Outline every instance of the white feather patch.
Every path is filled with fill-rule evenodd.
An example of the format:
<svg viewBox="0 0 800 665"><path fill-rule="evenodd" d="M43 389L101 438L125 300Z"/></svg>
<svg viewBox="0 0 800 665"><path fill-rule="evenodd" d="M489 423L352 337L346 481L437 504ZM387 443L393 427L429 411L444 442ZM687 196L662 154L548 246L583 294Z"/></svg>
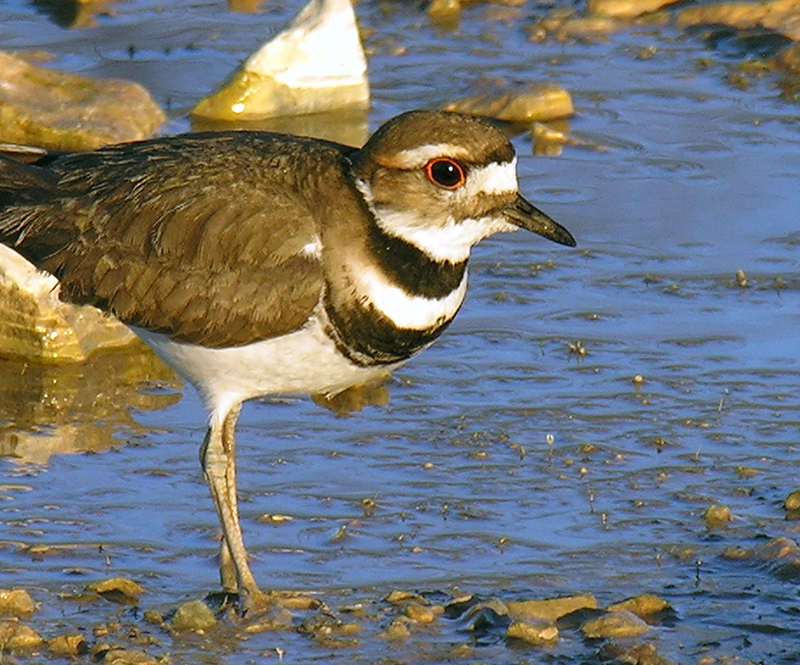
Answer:
<svg viewBox="0 0 800 665"><path fill-rule="evenodd" d="M399 328L417 330L425 330L452 319L458 311L465 297L468 279L466 270L458 287L444 298L434 299L409 294L403 289L388 283L379 273L369 270L359 276L359 290L367 295L369 302Z"/></svg>

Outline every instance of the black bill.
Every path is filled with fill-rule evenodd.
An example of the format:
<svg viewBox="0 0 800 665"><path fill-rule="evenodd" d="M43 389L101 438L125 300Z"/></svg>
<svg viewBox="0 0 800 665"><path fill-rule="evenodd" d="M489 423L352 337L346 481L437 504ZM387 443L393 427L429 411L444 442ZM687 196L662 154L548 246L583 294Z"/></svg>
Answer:
<svg viewBox="0 0 800 665"><path fill-rule="evenodd" d="M531 231L543 237L566 246L574 247L577 243L570 232L534 206L521 196L518 196L515 202L507 206L503 211L507 220L523 229Z"/></svg>

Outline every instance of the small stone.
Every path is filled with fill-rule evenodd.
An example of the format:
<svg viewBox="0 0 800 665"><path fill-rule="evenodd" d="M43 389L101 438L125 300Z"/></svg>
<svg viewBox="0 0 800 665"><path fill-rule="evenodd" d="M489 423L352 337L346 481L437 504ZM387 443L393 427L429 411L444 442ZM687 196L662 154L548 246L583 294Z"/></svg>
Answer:
<svg viewBox="0 0 800 665"><path fill-rule="evenodd" d="M446 105L444 110L473 114L510 122L528 123L566 117L574 113L571 96L564 88L554 83L535 83L515 90L486 92L456 100Z"/></svg>
<svg viewBox="0 0 800 665"><path fill-rule="evenodd" d="M0 653L7 651L25 651L34 649L43 644L44 640L33 628L15 621L0 622Z"/></svg>
<svg viewBox="0 0 800 665"><path fill-rule="evenodd" d="M591 15L618 18L635 18L643 14L656 11L664 6L677 2L679 0L587 0L587 13Z"/></svg>
<svg viewBox="0 0 800 665"><path fill-rule="evenodd" d="M214 626L217 622L216 618L208 606L201 600L192 600L181 605L176 611L171 621L172 628L177 631L194 631L205 630Z"/></svg>
<svg viewBox="0 0 800 665"><path fill-rule="evenodd" d="M708 529L726 529L728 525L733 519L731 511L729 507L723 505L711 504L706 509L702 515Z"/></svg>
<svg viewBox="0 0 800 665"><path fill-rule="evenodd" d="M408 618L418 623L431 623L435 620L436 616L432 608L423 606L417 603L412 602L407 605L405 609L405 613Z"/></svg>
<svg viewBox="0 0 800 665"><path fill-rule="evenodd" d="M786 497L784 506L787 511L800 511L800 490L795 490Z"/></svg>
<svg viewBox="0 0 800 665"><path fill-rule="evenodd" d="M5 615L19 616L33 613L36 609L36 604L26 590L20 589L9 590L3 589L0 592L0 614Z"/></svg>
<svg viewBox="0 0 800 665"><path fill-rule="evenodd" d="M625 639L639 636L651 630L649 625L633 613L626 610L622 610L604 614L587 621L581 626L581 630L587 638L620 638Z"/></svg>
<svg viewBox="0 0 800 665"><path fill-rule="evenodd" d="M47 645L50 653L57 656L67 656L82 655L88 653L89 647L82 634L69 634L67 635L60 635L48 640Z"/></svg>
<svg viewBox="0 0 800 665"><path fill-rule="evenodd" d="M512 619L517 620L529 621L533 619L549 623L553 623L561 617L581 609L597 609L597 602L592 594L586 594L538 600L516 601L509 601L505 604Z"/></svg>
<svg viewBox="0 0 800 665"><path fill-rule="evenodd" d="M103 665L156 665L157 661L146 653L140 650L116 648L112 648L105 652L101 661Z"/></svg>
<svg viewBox="0 0 800 665"><path fill-rule="evenodd" d="M551 644L558 639L558 631L557 627L551 624L543 623L532 623L521 621L513 621L508 627L506 633L507 637L512 638L519 639L534 645L538 645Z"/></svg>
<svg viewBox="0 0 800 665"><path fill-rule="evenodd" d="M603 662L610 661L617 663L631 665L676 665L674 662L658 654L656 645L650 643L622 644L611 641L603 645L600 651L600 655ZM698 662L703 663L702 659Z"/></svg>
<svg viewBox="0 0 800 665"><path fill-rule="evenodd" d="M87 590L98 594L108 600L124 604L137 604L139 596L143 593L144 589L131 579L122 577L114 577L88 584L86 588Z"/></svg>
<svg viewBox="0 0 800 665"><path fill-rule="evenodd" d="M379 634L379 636L387 639L396 640L408 638L411 634L407 624L407 619L399 618L393 620L384 632Z"/></svg>
<svg viewBox="0 0 800 665"><path fill-rule="evenodd" d="M163 615L156 611L152 610L146 610L143 614L143 620L147 623L156 625L160 625L164 620Z"/></svg>
<svg viewBox="0 0 800 665"><path fill-rule="evenodd" d="M607 607L607 612L626 611L631 612L641 618L655 615L669 608L669 604L658 596L651 594L642 594L611 605Z"/></svg>

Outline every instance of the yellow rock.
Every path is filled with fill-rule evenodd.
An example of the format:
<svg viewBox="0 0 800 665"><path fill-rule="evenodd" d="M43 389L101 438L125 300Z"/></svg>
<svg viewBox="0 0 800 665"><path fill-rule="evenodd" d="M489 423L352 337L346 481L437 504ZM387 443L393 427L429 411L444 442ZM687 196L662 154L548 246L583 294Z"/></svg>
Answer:
<svg viewBox="0 0 800 665"><path fill-rule="evenodd" d="M193 110L193 115L218 120L250 120L267 117L319 113L345 108L365 109L369 107L369 91L366 59L361 44L351 0L312 0L299 13L287 30L278 35L249 57L220 90L200 101Z"/></svg>
<svg viewBox="0 0 800 665"><path fill-rule="evenodd" d="M81 150L148 137L166 120L166 116L143 87L131 82L106 79L91 79L36 66L0 50L0 134L4 143L17 143L63 150Z"/></svg>
<svg viewBox="0 0 800 665"><path fill-rule="evenodd" d="M597 604L593 595L576 595L549 599L520 601L509 601L505 603L510 617L514 620L530 621L532 619L552 623L561 617L580 609L597 609Z"/></svg>

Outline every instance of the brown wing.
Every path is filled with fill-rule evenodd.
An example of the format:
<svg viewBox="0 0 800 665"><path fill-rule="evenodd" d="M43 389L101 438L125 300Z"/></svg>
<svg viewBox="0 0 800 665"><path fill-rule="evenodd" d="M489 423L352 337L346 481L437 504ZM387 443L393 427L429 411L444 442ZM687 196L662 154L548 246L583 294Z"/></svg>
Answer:
<svg viewBox="0 0 800 665"><path fill-rule="evenodd" d="M240 132L188 135L126 145L57 159L47 170L25 165L27 171L5 176L0 168L0 195L5 196L6 209L0 212L0 239L61 280L64 300L95 305L112 313L126 323L167 334L174 339L213 347L236 346L292 332L303 325L318 302L323 285L322 270L312 248L318 243L317 226L295 175L307 160L328 160L335 169L342 153L336 148L284 137ZM54 188L53 172L60 179Z"/></svg>

